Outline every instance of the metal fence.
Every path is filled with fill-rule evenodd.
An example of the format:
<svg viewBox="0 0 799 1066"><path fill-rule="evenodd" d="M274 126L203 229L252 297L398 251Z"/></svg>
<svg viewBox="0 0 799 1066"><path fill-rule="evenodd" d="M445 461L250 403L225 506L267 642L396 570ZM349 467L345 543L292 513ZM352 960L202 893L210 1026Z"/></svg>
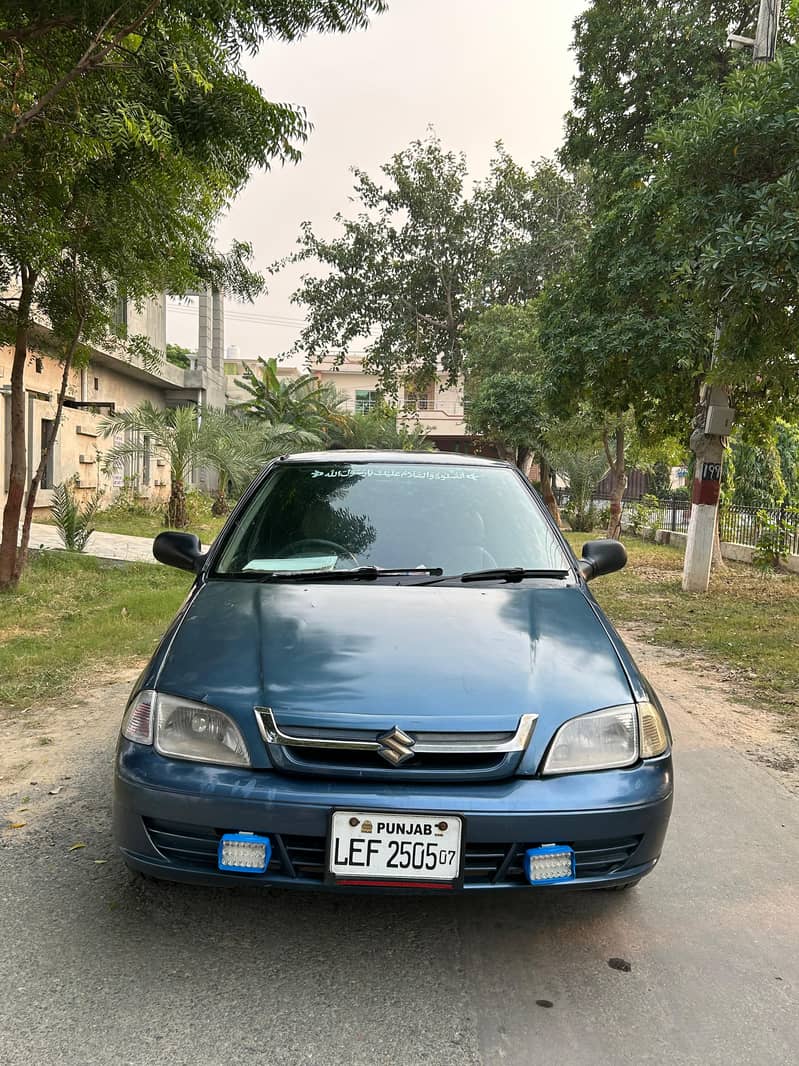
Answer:
<svg viewBox="0 0 799 1066"><path fill-rule="evenodd" d="M784 554L799 554L799 515L783 508L759 508L730 505L721 505L719 515L719 531L721 541L756 547L764 531L763 518L783 528ZM623 524L626 528L638 524L643 531L654 528L687 534L690 519L691 503L683 498L663 498L651 504L640 499L625 499L622 504L624 513ZM610 506L610 499L602 494L593 497L593 506L597 511ZM555 494L560 506L568 509L569 494L567 489L558 489Z"/></svg>

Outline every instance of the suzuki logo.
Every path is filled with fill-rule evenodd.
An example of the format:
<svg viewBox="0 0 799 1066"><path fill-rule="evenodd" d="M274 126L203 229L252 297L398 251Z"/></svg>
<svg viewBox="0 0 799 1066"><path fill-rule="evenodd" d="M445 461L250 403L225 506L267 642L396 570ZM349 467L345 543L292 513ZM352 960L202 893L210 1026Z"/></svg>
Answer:
<svg viewBox="0 0 799 1066"><path fill-rule="evenodd" d="M378 754L394 766L399 766L413 757L415 740L396 726L389 731L376 737L378 744Z"/></svg>

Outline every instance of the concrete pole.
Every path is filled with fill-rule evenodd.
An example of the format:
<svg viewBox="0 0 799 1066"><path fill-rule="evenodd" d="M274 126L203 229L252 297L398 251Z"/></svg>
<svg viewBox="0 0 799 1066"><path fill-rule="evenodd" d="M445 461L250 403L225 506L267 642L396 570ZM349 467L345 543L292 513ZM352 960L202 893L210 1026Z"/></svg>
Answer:
<svg viewBox="0 0 799 1066"><path fill-rule="evenodd" d="M687 539L682 584L683 591L707 593L711 573L715 536L718 520L718 507L725 438L716 427L719 421L731 425L734 412L730 410L728 393L725 389L705 387L691 440L691 448L696 457L691 514ZM761 0L752 60L758 63L772 61L775 55L781 0ZM721 332L717 325L714 347L714 359ZM715 419L710 417L710 411L715 411Z"/></svg>
<svg viewBox="0 0 799 1066"><path fill-rule="evenodd" d="M753 52L753 59L755 63L768 62L774 60L776 51L776 43L780 14L781 0L761 0Z"/></svg>

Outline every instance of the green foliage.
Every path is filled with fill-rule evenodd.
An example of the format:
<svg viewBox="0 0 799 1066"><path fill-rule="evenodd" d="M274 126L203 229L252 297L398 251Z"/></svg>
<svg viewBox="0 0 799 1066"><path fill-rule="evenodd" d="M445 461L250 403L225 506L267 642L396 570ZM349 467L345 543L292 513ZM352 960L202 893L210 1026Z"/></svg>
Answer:
<svg viewBox="0 0 799 1066"><path fill-rule="evenodd" d="M635 535L641 535L648 532L653 532L657 527L660 503L659 498L653 494L646 494L625 512L627 528Z"/></svg>
<svg viewBox="0 0 799 1066"><path fill-rule="evenodd" d="M114 444L104 455L103 466L108 471L121 465L126 458L143 454L145 436L149 438L149 447L154 454L160 454L168 459L170 467L171 491L167 511L168 524L184 529L189 522L185 507L185 488L193 467L202 464L206 458L205 440L201 428L201 410L193 405L185 405L172 408L155 408L150 401L146 401L134 410L117 412L102 419L98 426L105 437L122 436L128 438Z"/></svg>
<svg viewBox="0 0 799 1066"><path fill-rule="evenodd" d="M748 62L748 56L732 51L726 43L729 31L752 36L759 0L623 0L595 0L576 21L574 45L579 71L574 84L571 112L567 116L563 160L569 166L590 165L604 193L617 184L627 168L652 152L646 138L650 127L708 84L718 83L732 70Z"/></svg>
<svg viewBox="0 0 799 1066"><path fill-rule="evenodd" d="M468 429L490 441L500 452L519 463L531 449L542 450L549 419L544 393L543 377L544 373L543 358L538 341L538 321L535 301L519 305L495 305L476 315L465 330L466 357L464 362L466 407L465 414Z"/></svg>
<svg viewBox="0 0 799 1066"><path fill-rule="evenodd" d="M238 405L236 409L273 425L291 425L316 436L318 441L324 438L340 414L343 400L333 385L321 383L314 375L309 373L287 379L279 378L277 360L258 358L259 372L246 365L243 379L237 379L235 384L251 395L250 399Z"/></svg>
<svg viewBox="0 0 799 1066"><path fill-rule="evenodd" d="M724 500L737 506L771 508L780 506L785 499L786 485L782 475L780 456L775 436L770 434L756 444L736 433L729 445L729 462L732 491L727 487Z"/></svg>
<svg viewBox="0 0 799 1066"><path fill-rule="evenodd" d="M79 483L76 476L71 481L61 483L54 488L51 506L51 515L65 549L69 551L80 552L84 551L89 538L94 531L94 519L102 498L102 491L96 491L88 498L82 502L76 495L74 490Z"/></svg>
<svg viewBox="0 0 799 1066"><path fill-rule="evenodd" d="M185 597L192 578L187 573L146 563L111 566L90 556L46 551L34 555L16 590L0 594L0 706L25 706L63 694L88 676L97 680L114 675L118 668L148 658Z"/></svg>
<svg viewBox="0 0 799 1066"><path fill-rule="evenodd" d="M215 505L217 515L227 510L225 501L228 493L239 496L264 464L277 456L321 447L324 443L320 435L288 422L271 423L266 420L234 413L207 409L203 411L198 448L203 457L203 461L216 472L219 488Z"/></svg>
<svg viewBox="0 0 799 1066"><path fill-rule="evenodd" d="M480 381L470 393L465 417L469 431L480 435L495 445L502 453L516 462L521 454L536 446L542 440L544 423L541 385L537 375L511 370L504 373L493 374Z"/></svg>
<svg viewBox="0 0 799 1066"><path fill-rule="evenodd" d="M541 309L541 342L552 361L551 394L568 408L588 397L602 410L635 410L641 431L651 439L678 431L693 416L699 384L706 380L730 387L740 421L763 427L799 409L794 353L799 346L799 322L794 301L799 279L799 208L799 49L786 46L777 62L733 72L722 85L712 85L649 133L646 151L627 170L616 194L605 198L577 269L551 286ZM710 371L713 331L717 317L722 330L714 364Z"/></svg>
<svg viewBox="0 0 799 1066"><path fill-rule="evenodd" d="M383 185L356 168L354 198L360 211L354 219L335 216L344 233L332 239L322 239L305 223L299 239L300 249L288 262L315 262L323 268L322 276L306 274L292 299L307 308L308 320L295 346L312 360L333 356L341 362L356 340L365 350L365 366L379 375L386 392L393 395L401 379L422 385L432 380L442 366L452 384L460 374L464 353L464 327L475 314L492 304L522 303L539 293L544 279L565 266L583 236L582 188L546 160L527 170L517 165L499 144L488 178L468 189L466 157L445 150L433 134L396 154L382 169L387 182Z"/></svg>
<svg viewBox="0 0 799 1066"><path fill-rule="evenodd" d="M190 349L184 347L173 343L166 343L166 357L167 361L182 369L189 369L191 364L189 357L192 354Z"/></svg>
<svg viewBox="0 0 799 1066"><path fill-rule="evenodd" d="M597 522L596 510L593 503L593 495L598 483L608 471L608 463L603 450L596 442L580 434L578 425L573 424L559 427L557 435L551 441L549 456L552 468L568 482L568 503L564 508L564 515L573 531L591 531Z"/></svg>
<svg viewBox="0 0 799 1066"><path fill-rule="evenodd" d="M433 445L428 441L426 432L419 422L407 416L400 416L397 410L383 403L368 412L347 414L335 421L330 430L330 442L336 446L351 449L371 449L421 452L434 450Z"/></svg>
<svg viewBox="0 0 799 1066"><path fill-rule="evenodd" d="M667 498L672 495L671 484L671 474L669 464L663 461L656 461L653 465L651 479L651 483L652 495L659 499Z"/></svg>
<svg viewBox="0 0 799 1066"><path fill-rule="evenodd" d="M799 508L787 508L775 518L767 511L761 508L756 515L760 531L754 555L755 566L764 571L778 570L781 563L791 551L799 524Z"/></svg>
<svg viewBox="0 0 799 1066"><path fill-rule="evenodd" d="M5 300L0 315L0 341L17 338L11 403L21 406L32 307L51 324L53 352L67 367L87 358L90 346L108 348L149 365L157 356L142 337L129 337L118 319L118 293L137 304L165 290L181 294L207 284L250 300L262 287L264 279L250 268L250 246L235 242L226 255L216 253L214 235L217 217L246 182L253 168L295 159L309 128L304 111L268 101L243 70L242 52L268 39L292 40L310 30L344 30L364 24L369 12L383 10L382 0L261 0L255 5L237 0L195 0L190 4L113 4L0 4L0 254L0 291L19 288L19 297ZM27 468L24 433L19 428L12 438L9 486L0 547L0 583L16 581L26 552L17 552L16 539ZM27 500L35 501L35 482Z"/></svg>

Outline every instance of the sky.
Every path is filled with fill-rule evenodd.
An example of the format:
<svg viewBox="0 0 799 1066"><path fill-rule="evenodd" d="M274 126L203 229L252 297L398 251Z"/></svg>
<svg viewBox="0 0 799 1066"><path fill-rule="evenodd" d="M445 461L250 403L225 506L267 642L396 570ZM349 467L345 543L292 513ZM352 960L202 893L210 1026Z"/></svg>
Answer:
<svg viewBox="0 0 799 1066"><path fill-rule="evenodd" d="M374 18L368 29L345 35L312 35L294 43L269 43L247 62L248 73L270 99L305 106L313 127L299 163L255 174L218 225L218 245L225 249L234 238L252 243L258 270L293 252L302 221L310 219L315 232L332 237L337 231L333 215L353 213L351 166L357 166L378 177L380 165L432 126L448 149L465 152L473 179L485 176L495 143L499 139L520 164L553 155L560 145L575 67L570 47L573 21L587 5L587 0L391 0L388 12ZM289 302L305 264L268 278L268 292L251 305L226 303L225 345L237 345L243 358L278 356L292 346L302 322L303 309ZM196 309L169 303L166 339L193 349L197 346Z"/></svg>

